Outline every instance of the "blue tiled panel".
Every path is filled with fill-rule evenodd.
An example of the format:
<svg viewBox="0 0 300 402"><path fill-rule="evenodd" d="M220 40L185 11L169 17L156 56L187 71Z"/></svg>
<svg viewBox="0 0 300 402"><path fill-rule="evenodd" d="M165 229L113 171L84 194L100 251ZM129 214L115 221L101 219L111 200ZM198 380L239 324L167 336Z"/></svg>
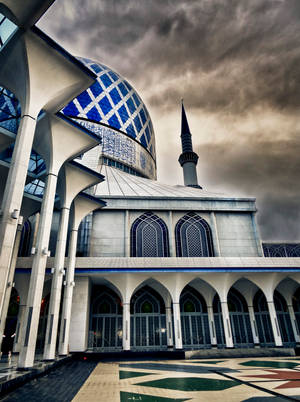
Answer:
<svg viewBox="0 0 300 402"><path fill-rule="evenodd" d="M94 71L97 75L99 73L104 70L99 66L100 65L93 63L95 64L93 64L90 66Z"/></svg>
<svg viewBox="0 0 300 402"><path fill-rule="evenodd" d="M112 115L112 116L108 121L111 126L117 128L118 130L121 126L117 117L115 116L117 115Z"/></svg>
<svg viewBox="0 0 300 402"><path fill-rule="evenodd" d="M121 92L124 97L128 94L128 91L123 82L121 82L118 86Z"/></svg>
<svg viewBox="0 0 300 402"><path fill-rule="evenodd" d="M129 98L127 101L127 105L129 109L129 111L133 114L135 112L136 108L133 102L132 98Z"/></svg>
<svg viewBox="0 0 300 402"><path fill-rule="evenodd" d="M98 111L95 106L87 113L87 117L92 120L98 121L102 118L101 117Z"/></svg>
<svg viewBox="0 0 300 402"><path fill-rule="evenodd" d="M147 148L147 144L148 145L145 138L145 137L144 133L141 137L140 141L145 148Z"/></svg>
<svg viewBox="0 0 300 402"><path fill-rule="evenodd" d="M76 106L73 101L71 102L63 109L63 113L66 115L71 116L78 116L79 112L77 107Z"/></svg>
<svg viewBox="0 0 300 402"><path fill-rule="evenodd" d="M146 123L147 119L145 114L144 109L141 109L140 114L141 119L143 123L143 125Z"/></svg>
<svg viewBox="0 0 300 402"><path fill-rule="evenodd" d="M77 98L77 99L79 103L83 109L90 104L92 100L91 99L91 98L87 92L88 91L85 91L81 93Z"/></svg>
<svg viewBox="0 0 300 402"><path fill-rule="evenodd" d="M148 125L145 130L146 137L149 144L151 138L150 133L150 131Z"/></svg>
<svg viewBox="0 0 300 402"><path fill-rule="evenodd" d="M111 71L109 73L110 77L114 80L112 81L116 81L120 78L119 77L115 72Z"/></svg>
<svg viewBox="0 0 300 402"><path fill-rule="evenodd" d="M105 115L109 113L112 108L112 107L107 97L106 96L100 100L99 104L101 108Z"/></svg>
<svg viewBox="0 0 300 402"><path fill-rule="evenodd" d="M118 112L120 116L123 123L127 123L126 122L129 118L129 116L126 109L125 105L122 105L118 110Z"/></svg>
<svg viewBox="0 0 300 402"><path fill-rule="evenodd" d="M135 138L136 136L136 134L132 124L129 124L126 131L127 131L127 132L131 137Z"/></svg>
<svg viewBox="0 0 300 402"><path fill-rule="evenodd" d="M90 89L95 97L98 97L103 91L103 90L98 81L96 81L90 88Z"/></svg>
<svg viewBox="0 0 300 402"><path fill-rule="evenodd" d="M133 93L133 97L136 105L138 107L140 104L140 102L137 95L135 94L137 93Z"/></svg>
<svg viewBox="0 0 300 402"><path fill-rule="evenodd" d="M142 130L142 126L139 118L138 115L137 115L134 120L135 126L137 130L137 132L140 132Z"/></svg>
<svg viewBox="0 0 300 402"><path fill-rule="evenodd" d="M114 88L109 92L111 93L109 93L115 105L116 105L121 101L121 97L117 89L115 88Z"/></svg>
<svg viewBox="0 0 300 402"><path fill-rule="evenodd" d="M105 74L100 77L102 82L103 82L106 88L108 88L112 83L112 81L107 74Z"/></svg>

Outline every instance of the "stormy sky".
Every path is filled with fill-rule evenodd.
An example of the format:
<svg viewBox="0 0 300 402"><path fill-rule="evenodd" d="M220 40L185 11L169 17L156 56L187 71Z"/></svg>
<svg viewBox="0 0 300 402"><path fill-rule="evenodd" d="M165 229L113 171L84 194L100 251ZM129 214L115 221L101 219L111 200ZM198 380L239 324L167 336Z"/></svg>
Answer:
<svg viewBox="0 0 300 402"><path fill-rule="evenodd" d="M106 64L129 80L145 102L151 115L156 135L158 179L164 183L183 184L182 172L177 160L180 153L180 99L183 97L193 139L194 149L199 154L198 173L199 183L207 190L226 193L230 195L257 197L258 220L262 237L264 241L300 241L300 187L299 183L300 163L300 0L58 0L37 25L74 55L87 57Z"/></svg>

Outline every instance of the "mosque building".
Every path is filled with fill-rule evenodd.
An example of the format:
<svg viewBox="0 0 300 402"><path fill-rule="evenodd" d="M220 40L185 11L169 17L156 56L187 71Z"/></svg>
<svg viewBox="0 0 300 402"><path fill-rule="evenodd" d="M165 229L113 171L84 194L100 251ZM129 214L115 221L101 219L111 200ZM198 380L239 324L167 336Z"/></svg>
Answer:
<svg viewBox="0 0 300 402"><path fill-rule="evenodd" d="M255 199L216 193L203 189L198 181L196 167L199 156L193 151L192 138L183 102L181 108L181 131L178 127L182 150L179 161L183 171L183 185L162 184L157 181L155 138L152 122L146 106L137 92L121 75L99 62L73 56L34 25L55 0L27 0L26 8L11 0L0 0L0 172L1 176L0 257L0 330L3 351L12 350L19 355L19 368L25 368L33 366L36 352L43 354L43 359L50 360L70 352L143 351L260 348L295 348L300 342L300 244L262 243L257 225Z"/></svg>

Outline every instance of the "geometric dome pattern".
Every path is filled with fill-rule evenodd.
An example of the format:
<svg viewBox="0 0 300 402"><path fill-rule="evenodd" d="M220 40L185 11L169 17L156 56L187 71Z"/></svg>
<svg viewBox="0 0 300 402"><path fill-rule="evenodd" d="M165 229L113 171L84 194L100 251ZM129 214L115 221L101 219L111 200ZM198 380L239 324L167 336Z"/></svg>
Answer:
<svg viewBox="0 0 300 402"><path fill-rule="evenodd" d="M84 64L97 74L97 79L90 87L79 95L66 106L62 109L62 113L70 117L79 118L93 122L102 123L120 131L139 142L152 156L155 160L155 140L152 122L146 107L137 93L127 81L118 74L106 66L85 58L79 58Z"/></svg>

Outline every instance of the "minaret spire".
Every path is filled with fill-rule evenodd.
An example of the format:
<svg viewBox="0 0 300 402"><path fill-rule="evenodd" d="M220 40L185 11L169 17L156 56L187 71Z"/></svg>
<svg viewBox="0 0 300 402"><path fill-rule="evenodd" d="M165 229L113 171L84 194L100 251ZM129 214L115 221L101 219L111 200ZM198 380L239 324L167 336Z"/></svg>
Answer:
<svg viewBox="0 0 300 402"><path fill-rule="evenodd" d="M182 98L182 111L181 130L181 134L182 152L178 160L183 169L184 181L184 185L192 187L201 188L198 184L197 174L196 167L198 160L198 156L194 151L193 153L192 139L184 107L183 100Z"/></svg>

